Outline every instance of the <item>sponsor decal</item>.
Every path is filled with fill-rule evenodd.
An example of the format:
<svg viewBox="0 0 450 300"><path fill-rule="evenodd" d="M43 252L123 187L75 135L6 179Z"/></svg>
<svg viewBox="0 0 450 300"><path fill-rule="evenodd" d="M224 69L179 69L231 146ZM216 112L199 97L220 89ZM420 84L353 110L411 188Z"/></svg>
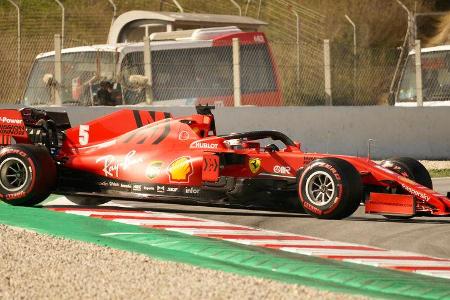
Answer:
<svg viewBox="0 0 450 300"><path fill-rule="evenodd" d="M24 126L14 125L10 125L0 124L0 132L1 134L12 135L23 135L27 132L26 131Z"/></svg>
<svg viewBox="0 0 450 300"><path fill-rule="evenodd" d="M190 187L186 188L185 189L185 194L190 194L195 195L200 193L200 188Z"/></svg>
<svg viewBox="0 0 450 300"><path fill-rule="evenodd" d="M217 149L219 145L215 143L211 143L196 141L198 142L194 142L191 146L191 148L195 148L210 149Z"/></svg>
<svg viewBox="0 0 450 300"><path fill-rule="evenodd" d="M6 200L12 200L26 196L26 193L24 191L20 191L15 193L9 194L4 195L6 196Z"/></svg>
<svg viewBox="0 0 450 300"><path fill-rule="evenodd" d="M133 185L132 190L137 192L141 192L142 190L142 185Z"/></svg>
<svg viewBox="0 0 450 300"><path fill-rule="evenodd" d="M19 119L11 119L4 116L5 117L1 117L0 120L1 122L9 124L22 124L23 122L23 120Z"/></svg>
<svg viewBox="0 0 450 300"><path fill-rule="evenodd" d="M285 175L289 175L291 171L291 168L288 166L281 166L278 165L274 166L273 172L277 174Z"/></svg>
<svg viewBox="0 0 450 300"><path fill-rule="evenodd" d="M167 190L167 192L174 192L174 193L178 191L179 189L180 188L172 187L168 187Z"/></svg>
<svg viewBox="0 0 450 300"><path fill-rule="evenodd" d="M316 207L305 201L302 202L304 203L302 203L304 207L305 208L309 210L318 215L322 215L323 213L323 211L322 211Z"/></svg>
<svg viewBox="0 0 450 300"><path fill-rule="evenodd" d="M261 35L255 35L254 38L254 42L257 43L264 43L265 41L263 36Z"/></svg>
<svg viewBox="0 0 450 300"><path fill-rule="evenodd" d="M431 199L427 195L419 191L415 190L414 189L403 184L401 184L402 188L414 196L415 196L426 201L428 201Z"/></svg>
<svg viewBox="0 0 450 300"><path fill-rule="evenodd" d="M169 178L171 182L181 182L185 183L189 182L189 178L194 172L192 164L190 157L180 157L175 160L170 164L168 168Z"/></svg>
<svg viewBox="0 0 450 300"><path fill-rule="evenodd" d="M119 177L120 170L127 170L132 166L143 162L143 158L136 158L136 152L137 151L133 150L128 153L121 159L116 158L116 156L112 155L108 155L101 157L96 160L96 163L103 163L103 167L102 171L103 171L106 177Z"/></svg>
<svg viewBox="0 0 450 300"><path fill-rule="evenodd" d="M184 141L189 139L190 137L189 132L185 131L180 131L178 138L180 141Z"/></svg>
<svg viewBox="0 0 450 300"><path fill-rule="evenodd" d="M24 152L18 149L4 148L3 148L0 153L1 155L12 154L16 154L21 156L22 157L26 158L27 156L28 155Z"/></svg>
<svg viewBox="0 0 450 300"><path fill-rule="evenodd" d="M249 167L250 171L254 174L258 173L261 167L261 159L259 158L250 158L249 161Z"/></svg>
<svg viewBox="0 0 450 300"><path fill-rule="evenodd" d="M152 180L159 176L161 173L163 162L161 161L154 161L149 164L146 169L146 173L145 173L148 178Z"/></svg>
<svg viewBox="0 0 450 300"><path fill-rule="evenodd" d="M165 186L157 186L157 193L165 193Z"/></svg>
<svg viewBox="0 0 450 300"><path fill-rule="evenodd" d="M150 191L154 192L155 191L155 187L153 186L143 186L143 190L146 191Z"/></svg>

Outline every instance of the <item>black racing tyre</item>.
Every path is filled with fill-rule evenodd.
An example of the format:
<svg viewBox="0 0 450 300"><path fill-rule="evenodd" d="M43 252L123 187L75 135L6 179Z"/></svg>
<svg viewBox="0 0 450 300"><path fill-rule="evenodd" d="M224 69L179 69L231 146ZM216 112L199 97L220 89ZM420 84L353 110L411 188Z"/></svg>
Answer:
<svg viewBox="0 0 450 300"><path fill-rule="evenodd" d="M406 157L397 157L385 160L381 162L381 166L382 166L394 172L410 179L430 189L434 187L429 173L423 165L418 161L412 158ZM384 215L387 219L394 220L405 220L413 218L413 216L402 216L388 215ZM403 190L396 190L395 193L403 194Z"/></svg>
<svg viewBox="0 0 450 300"><path fill-rule="evenodd" d="M298 183L298 191L301 204L306 212L314 217L322 219L343 219L353 214L359 206L363 194L362 189L362 181L359 173L352 164L344 160L336 158L325 158L314 161L304 169Z"/></svg>
<svg viewBox="0 0 450 300"><path fill-rule="evenodd" d="M397 158L392 158L385 160L381 162L381 166L382 166L394 172L410 179L430 189L434 187L429 173L425 167L418 161L412 158L406 157L399 157Z"/></svg>
<svg viewBox="0 0 450 300"><path fill-rule="evenodd" d="M8 204L20 206L32 206L41 202L47 198L55 186L57 173L55 163L45 147L40 146L19 144L5 147L0 151L0 194L1 200Z"/></svg>
<svg viewBox="0 0 450 300"><path fill-rule="evenodd" d="M82 196L66 195L65 197L70 201L78 205L83 206L96 206L109 202L111 199L104 197L96 197Z"/></svg>

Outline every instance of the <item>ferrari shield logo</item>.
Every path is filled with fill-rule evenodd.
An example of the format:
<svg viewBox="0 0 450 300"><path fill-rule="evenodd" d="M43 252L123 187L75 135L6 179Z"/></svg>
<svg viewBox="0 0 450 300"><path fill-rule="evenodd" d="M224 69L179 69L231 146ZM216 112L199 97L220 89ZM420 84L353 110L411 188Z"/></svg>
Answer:
<svg viewBox="0 0 450 300"><path fill-rule="evenodd" d="M260 170L261 164L261 159L259 158L250 158L249 161L249 168L252 173L255 174Z"/></svg>

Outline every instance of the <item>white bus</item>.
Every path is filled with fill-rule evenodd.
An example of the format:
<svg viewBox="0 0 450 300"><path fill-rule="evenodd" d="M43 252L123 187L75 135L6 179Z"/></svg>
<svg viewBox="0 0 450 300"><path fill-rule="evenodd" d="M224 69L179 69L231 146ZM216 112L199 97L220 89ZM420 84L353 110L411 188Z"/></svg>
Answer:
<svg viewBox="0 0 450 300"><path fill-rule="evenodd" d="M450 45L444 45L435 47L423 48L421 52L422 56L422 69L423 91L423 106L450 106ZM413 50L408 56L406 66L400 81L395 106L417 106L417 101L415 53Z"/></svg>
<svg viewBox="0 0 450 300"><path fill-rule="evenodd" d="M193 105L205 103L228 106L233 106L233 73L232 38L239 38L240 44L241 105L278 106L282 103L279 81L273 57L264 33L260 32L245 32L233 26L155 33L150 34L152 87L150 92L133 79L144 75L144 62L143 43L108 45L98 45L64 49L62 53L62 83L51 85L55 67L55 52L38 54L32 67L22 99L24 105L51 105L54 101L54 87L57 86L63 105L96 105L95 97L101 81L107 80L114 84L113 96L117 105L131 105L143 103L150 97L153 105Z"/></svg>

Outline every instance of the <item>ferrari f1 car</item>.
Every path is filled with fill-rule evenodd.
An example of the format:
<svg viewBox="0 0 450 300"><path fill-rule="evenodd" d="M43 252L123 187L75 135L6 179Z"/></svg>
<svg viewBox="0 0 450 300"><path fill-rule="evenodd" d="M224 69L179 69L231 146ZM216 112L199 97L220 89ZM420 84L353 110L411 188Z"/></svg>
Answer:
<svg viewBox="0 0 450 300"><path fill-rule="evenodd" d="M378 164L367 158L303 152L299 143L293 141L283 133L275 131L257 131L217 135L211 107L197 107L197 114L184 117L172 117L169 113L140 110L121 110L78 126L71 127L67 113L46 111L29 108L18 110L0 110L0 186L1 200L12 205L32 206L46 199L50 193L63 194L77 204L97 205L108 202L112 198L148 201L174 201L178 199L244 202L251 198L263 198L269 201L278 202L288 199L297 210L306 212L314 217L326 219L342 219L353 214L361 202L365 202L366 213L382 214L389 217L406 218L417 216L444 216L450 214L450 199L433 191L430 177L426 169L416 160L409 158L393 158ZM268 140L273 140L270 144L263 146Z"/></svg>

